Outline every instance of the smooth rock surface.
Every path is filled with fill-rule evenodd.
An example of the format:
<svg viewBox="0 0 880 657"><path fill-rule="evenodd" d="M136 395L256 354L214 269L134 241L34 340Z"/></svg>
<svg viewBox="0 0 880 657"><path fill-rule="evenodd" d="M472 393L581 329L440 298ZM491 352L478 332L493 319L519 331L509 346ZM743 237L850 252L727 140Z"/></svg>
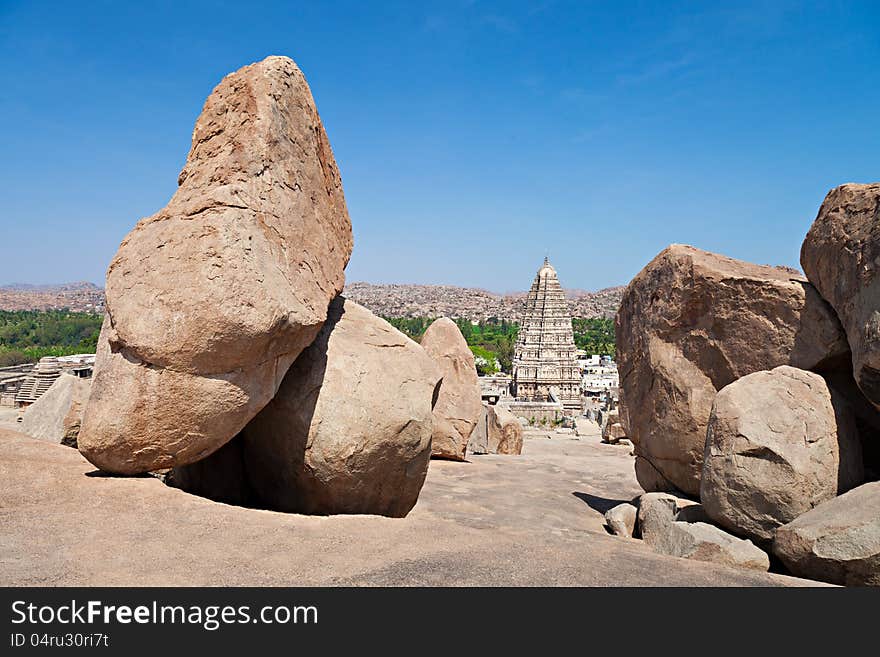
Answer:
<svg viewBox="0 0 880 657"><path fill-rule="evenodd" d="M434 360L440 369L443 379L433 413L432 456L456 460L464 460L469 439L482 413L481 391L473 354L455 322L445 317L433 321L421 339L421 346Z"/></svg>
<svg viewBox="0 0 880 657"><path fill-rule="evenodd" d="M787 366L748 375L723 388L716 397L709 422L703 466L700 498L710 518L724 528L757 541L770 541L776 528L793 520L815 506L863 482L864 476L861 448L854 415L848 403L830 388L820 375Z"/></svg>
<svg viewBox="0 0 880 657"><path fill-rule="evenodd" d="M846 184L831 190L826 196L801 248L801 264L808 278L835 310L843 325L852 351L851 361L855 380L866 397L880 408L880 275L880 183L867 184Z"/></svg>
<svg viewBox="0 0 880 657"><path fill-rule="evenodd" d="M631 470L631 457L594 439L527 439L521 458L484 454L467 465L434 459L417 505L405 519L370 516L306 516L228 506L167 487L154 477L102 477L77 451L8 432L0 432L0 586L693 586L797 586L815 584L806 580L656 555L640 541L623 541L606 533L603 513L610 507L632 498L639 490Z"/></svg>
<svg viewBox="0 0 880 657"><path fill-rule="evenodd" d="M78 377L63 372L42 395L32 404L26 408L22 416L21 431L32 437L76 448L81 425L83 413L89 396L91 385L91 379Z"/></svg>
<svg viewBox="0 0 880 657"><path fill-rule="evenodd" d="M673 245L664 250L636 276L626 288L616 322L621 393L621 419L628 438L633 441L637 455L652 466L636 468L645 490L676 488L690 495L698 495L707 423L716 391L746 374L787 364L804 369L813 369L844 355L848 348L843 331L832 310L804 278L781 268L750 264L683 245Z"/></svg>
<svg viewBox="0 0 880 657"><path fill-rule="evenodd" d="M793 574L837 584L880 586L880 482L871 482L853 489L812 509L798 518L776 530L772 550Z"/></svg>
<svg viewBox="0 0 880 657"><path fill-rule="evenodd" d="M163 210L139 222L122 243L110 265L106 281L106 317L99 341L92 392L84 419L78 447L93 464L109 472L131 474L195 462L227 443L274 395L289 366L320 330L329 301L341 291L353 241L339 172L305 78L291 59L273 56L226 76L209 96L194 128L191 148L175 194Z"/></svg>

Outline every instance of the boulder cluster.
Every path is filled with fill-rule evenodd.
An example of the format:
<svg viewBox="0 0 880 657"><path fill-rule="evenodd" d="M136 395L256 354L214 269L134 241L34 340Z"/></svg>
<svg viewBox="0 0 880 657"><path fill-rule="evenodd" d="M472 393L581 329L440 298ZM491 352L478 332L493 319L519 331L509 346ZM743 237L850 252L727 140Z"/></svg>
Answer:
<svg viewBox="0 0 880 657"><path fill-rule="evenodd" d="M366 309L341 295L354 240L339 171L304 75L287 57L271 57L227 75L209 96L195 126L191 148L175 194L163 210L139 222L122 243L109 268L106 283L106 315L99 340L93 382L78 439L80 453L102 470L125 475L169 469L168 482L192 492L225 502L313 514L364 513L403 516L417 503L434 444L437 455L461 460L481 410L477 375L470 351L453 321L441 320L431 327L421 346Z"/></svg>
<svg viewBox="0 0 880 657"><path fill-rule="evenodd" d="M803 244L800 261L806 276L792 269L751 264L683 245L671 245L646 266L626 288L616 322L621 394L620 425L634 445L636 477L646 493L638 502L638 522L631 528L660 552L765 568L768 550L793 574L835 583L880 585L880 488L873 481L880 478L880 233L880 184L847 184L829 192ZM608 525L624 535L632 510L616 509ZM647 517L660 514L667 520L660 539ZM686 499L699 500L698 511L677 507ZM660 503L672 510L653 511Z"/></svg>

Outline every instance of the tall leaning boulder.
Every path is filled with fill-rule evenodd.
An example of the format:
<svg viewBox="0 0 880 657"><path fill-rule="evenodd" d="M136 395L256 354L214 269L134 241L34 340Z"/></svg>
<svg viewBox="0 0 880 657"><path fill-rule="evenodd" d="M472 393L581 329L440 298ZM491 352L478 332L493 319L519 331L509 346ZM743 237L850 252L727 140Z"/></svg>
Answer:
<svg viewBox="0 0 880 657"><path fill-rule="evenodd" d="M765 543L771 540L776 529L822 503L862 483L864 476L861 447L854 414L848 403L817 374L782 365L772 370L752 373L728 385L717 394L710 417L704 455L700 495L704 510L713 521L734 533Z"/></svg>
<svg viewBox="0 0 880 657"><path fill-rule="evenodd" d="M173 480L182 488L216 499L236 501L281 511L315 514L367 513L398 517L406 515L416 502L426 475L431 452L432 406L441 378L439 368L420 346L358 304L338 296L330 305L328 319L318 336L291 367L274 399L250 422L232 444L198 463L173 470Z"/></svg>
<svg viewBox="0 0 880 657"><path fill-rule="evenodd" d="M430 325L421 340L421 345L439 366L443 379L433 413L432 456L455 460L464 460L469 439L481 415L482 409L481 392L473 355L457 325L450 318L439 318Z"/></svg>
<svg viewBox="0 0 880 657"><path fill-rule="evenodd" d="M855 380L864 395L880 409L880 274L880 183L867 184L846 184L831 190L826 197L803 243L801 251L801 265L810 281L835 310L845 329L852 351L852 367Z"/></svg>
<svg viewBox="0 0 880 657"><path fill-rule="evenodd" d="M842 328L832 311L806 279L790 270L748 263L683 245L671 245L657 256L627 285L616 320L617 355L622 393L621 423L635 446L637 478L646 491L678 490L698 496L707 425L716 391L747 374L784 365L813 369L842 356L848 349Z"/></svg>
<svg viewBox="0 0 880 657"><path fill-rule="evenodd" d="M84 418L78 446L87 459L105 471L129 474L195 462L228 442L272 399L290 365L314 339L325 320L328 303L343 289L345 268L352 250L352 234L339 172L305 77L293 61L285 57L271 57L226 76L209 96L194 128L191 148L174 196L160 212L139 222L122 243L109 268L106 281L106 317L99 341L92 392Z"/></svg>

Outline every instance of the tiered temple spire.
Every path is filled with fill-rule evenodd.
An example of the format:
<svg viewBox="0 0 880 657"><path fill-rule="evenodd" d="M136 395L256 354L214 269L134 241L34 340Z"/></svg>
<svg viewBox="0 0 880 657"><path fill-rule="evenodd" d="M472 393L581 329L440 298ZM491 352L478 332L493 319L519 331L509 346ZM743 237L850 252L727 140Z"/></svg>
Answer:
<svg viewBox="0 0 880 657"><path fill-rule="evenodd" d="M524 318L518 335L513 366L513 394L520 401L561 401L567 410L580 409L580 374L576 359L576 352L571 319L565 295L549 258L545 257L543 266L539 270L528 294Z"/></svg>

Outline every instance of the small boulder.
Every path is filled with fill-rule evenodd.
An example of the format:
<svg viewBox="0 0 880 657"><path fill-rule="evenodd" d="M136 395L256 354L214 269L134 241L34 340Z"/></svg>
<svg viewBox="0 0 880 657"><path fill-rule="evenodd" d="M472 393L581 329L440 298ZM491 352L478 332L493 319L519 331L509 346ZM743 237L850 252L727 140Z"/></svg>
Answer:
<svg viewBox="0 0 880 657"><path fill-rule="evenodd" d="M638 515L638 528L644 541L657 553L696 560L765 571L769 569L769 556L748 540L737 538L712 525L703 522L704 513L700 504L665 493L648 493L641 496Z"/></svg>
<svg viewBox="0 0 880 657"><path fill-rule="evenodd" d="M489 454L488 436L489 426L489 405L482 402L480 415L474 429L469 438L467 449L471 454Z"/></svg>
<svg viewBox="0 0 880 657"><path fill-rule="evenodd" d="M607 525L613 534L627 538L632 538L635 534L635 530L638 510L633 504L627 503L622 503L605 512L605 519Z"/></svg>
<svg viewBox="0 0 880 657"><path fill-rule="evenodd" d="M794 575L842 585L861 585L880 586L880 482L872 482L860 486L821 504L776 530L772 551Z"/></svg>
<svg viewBox="0 0 880 657"><path fill-rule="evenodd" d="M314 340L326 317L328 303L343 289L345 267L352 251L352 234L339 171L304 75L290 58L271 57L227 75L209 96L194 128L191 149L171 201L155 215L141 220L125 238L107 270L106 317L99 340L92 393L84 415L78 449L100 469L126 475L196 462L228 442L272 399L293 360Z"/></svg>
<svg viewBox="0 0 880 657"><path fill-rule="evenodd" d="M502 405L490 405L488 416L488 448L490 453L510 455L520 455L523 447L523 428L519 418Z"/></svg>
<svg viewBox="0 0 880 657"><path fill-rule="evenodd" d="M313 344L302 353L286 375L277 395L240 433L241 445L215 453L204 462L173 470L173 479L182 487L215 499L249 495L251 504L275 510L311 514L376 514L402 518L414 507L426 475L431 448L432 406L441 377L437 365L418 344L360 305L339 296L330 304L327 321ZM244 477L246 481L227 481L218 470L232 479Z"/></svg>
<svg viewBox="0 0 880 657"><path fill-rule="evenodd" d="M861 447L854 416L848 404L817 374L783 365L772 370L752 373L726 386L716 396L708 426L701 485L701 500L709 516L724 528L757 541L770 541L776 528L793 520L815 506L861 483L864 476Z"/></svg>
<svg viewBox="0 0 880 657"><path fill-rule="evenodd" d="M880 409L880 284L880 183L868 184L846 184L831 190L820 207L818 214L807 234L801 249L801 264L808 278L834 309L842 322L852 351L851 364L855 380L866 397Z"/></svg>
<svg viewBox="0 0 880 657"><path fill-rule="evenodd" d="M432 436L432 456L455 460L464 460L469 438L480 417L482 409L481 392L473 354L456 323L446 317L435 320L427 329L421 340L421 345L439 366L443 379L433 413L434 425Z"/></svg>

